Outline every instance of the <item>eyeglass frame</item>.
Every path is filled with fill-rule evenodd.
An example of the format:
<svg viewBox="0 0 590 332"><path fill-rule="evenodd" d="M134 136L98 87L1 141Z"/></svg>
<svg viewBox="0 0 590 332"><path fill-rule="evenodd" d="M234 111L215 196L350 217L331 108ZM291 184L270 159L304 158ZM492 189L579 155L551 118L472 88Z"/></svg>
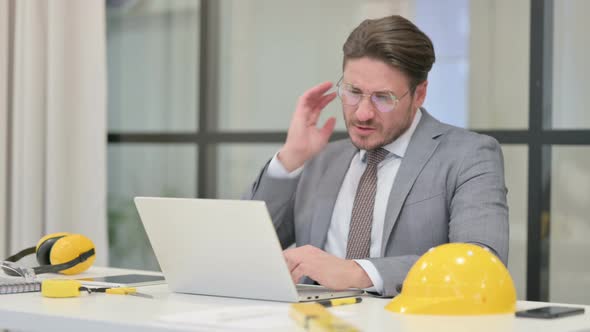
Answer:
<svg viewBox="0 0 590 332"><path fill-rule="evenodd" d="M401 97L397 97L393 92L388 90L374 91L370 94L360 93L357 94L360 96L358 103L354 104L345 103L341 95L340 90L342 83L356 88L355 86L349 83L344 82L342 76L338 81L337 86L336 84L337 90L337 94L343 105L352 106L358 106L364 97L368 97L374 107L381 113L389 113L395 110L400 100L404 98L410 91L412 89L408 89ZM381 110L373 99L373 96L377 93L385 93L390 95L394 102L394 104L391 110L385 111Z"/></svg>

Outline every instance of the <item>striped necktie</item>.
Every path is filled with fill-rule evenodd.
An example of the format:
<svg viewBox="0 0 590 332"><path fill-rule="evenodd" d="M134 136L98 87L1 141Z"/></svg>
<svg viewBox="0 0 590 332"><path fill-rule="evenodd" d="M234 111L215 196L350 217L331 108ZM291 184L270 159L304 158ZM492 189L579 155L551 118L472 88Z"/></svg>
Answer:
<svg viewBox="0 0 590 332"><path fill-rule="evenodd" d="M377 166L390 153L382 147L371 151L367 151L367 165L365 170L360 179L353 205L350 224L346 253L346 259L363 259L369 257L370 253L371 235L371 231L373 219L373 211L375 203L375 197L377 185Z"/></svg>

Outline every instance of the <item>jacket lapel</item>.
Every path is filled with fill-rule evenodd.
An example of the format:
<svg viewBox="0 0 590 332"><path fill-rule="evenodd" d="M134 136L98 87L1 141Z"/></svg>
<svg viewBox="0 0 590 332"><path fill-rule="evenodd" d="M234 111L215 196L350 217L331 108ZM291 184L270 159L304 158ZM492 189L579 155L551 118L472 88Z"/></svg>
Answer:
<svg viewBox="0 0 590 332"><path fill-rule="evenodd" d="M335 203L345 176L347 172L352 159L358 150L348 141L343 151L339 153L335 159L330 162L322 177L319 181L314 210L313 219L311 227L310 244L321 249L322 249L325 243Z"/></svg>
<svg viewBox="0 0 590 332"><path fill-rule="evenodd" d="M386 247L390 236L405 200L416 179L429 159L439 144L438 140L434 140L445 131L438 121L433 118L422 108L422 117L411 139L393 184L388 202L384 225L384 231L382 240L381 257L385 254Z"/></svg>

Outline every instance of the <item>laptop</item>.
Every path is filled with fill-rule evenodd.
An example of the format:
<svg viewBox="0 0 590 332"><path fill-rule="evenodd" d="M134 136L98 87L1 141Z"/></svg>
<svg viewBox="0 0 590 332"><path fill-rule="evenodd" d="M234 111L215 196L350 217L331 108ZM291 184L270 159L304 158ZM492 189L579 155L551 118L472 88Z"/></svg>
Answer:
<svg viewBox="0 0 590 332"><path fill-rule="evenodd" d="M364 293L359 289L336 291L314 285L295 285L292 280L277 236L265 203L261 201L136 197L135 202L138 212L168 285L172 292L289 302L313 301L333 298L354 296Z"/></svg>

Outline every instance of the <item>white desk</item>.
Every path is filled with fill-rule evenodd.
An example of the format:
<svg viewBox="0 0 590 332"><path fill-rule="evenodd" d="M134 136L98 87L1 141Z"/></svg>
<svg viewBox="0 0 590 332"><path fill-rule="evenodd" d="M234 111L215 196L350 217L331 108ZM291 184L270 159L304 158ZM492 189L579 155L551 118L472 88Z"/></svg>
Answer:
<svg viewBox="0 0 590 332"><path fill-rule="evenodd" d="M99 331L205 331L220 330L197 325L174 323L163 321L162 317L178 313L190 312L195 313L234 306L245 307L259 306L288 310L288 303L283 303L170 293L165 285L141 287L139 291L152 295L153 299L131 296L98 294L86 295L77 298L57 299L44 298L38 293L0 295L0 328L15 329L29 331L82 331L86 332ZM516 318L512 315L501 315L470 317L443 317L393 314L383 308L390 300L365 297L362 303L331 308L333 312L364 331L450 331L455 332L470 331L532 331L536 332L555 331L590 331L590 306L585 306L586 314L551 320ZM263 329L269 331L302 331L286 315L278 317L280 328L276 326ZM94 268L86 276L111 275L138 271L116 269ZM518 310L542 306L547 303L518 301ZM248 330L262 330L257 328Z"/></svg>

